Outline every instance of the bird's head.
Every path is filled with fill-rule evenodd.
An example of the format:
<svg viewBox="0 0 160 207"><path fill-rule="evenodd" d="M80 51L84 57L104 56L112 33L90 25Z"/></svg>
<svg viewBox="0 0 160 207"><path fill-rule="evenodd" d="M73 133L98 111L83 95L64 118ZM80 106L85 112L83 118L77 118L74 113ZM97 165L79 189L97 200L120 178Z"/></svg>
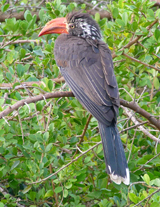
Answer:
<svg viewBox="0 0 160 207"><path fill-rule="evenodd" d="M47 34L55 33L59 34L66 33L71 35L80 37L85 38L90 38L94 40L98 40L101 39L101 33L98 24L91 18L89 14L85 13L77 12L71 12L64 18L59 18L52 20L46 24L46 25L41 31L39 34L39 36L41 36Z"/></svg>

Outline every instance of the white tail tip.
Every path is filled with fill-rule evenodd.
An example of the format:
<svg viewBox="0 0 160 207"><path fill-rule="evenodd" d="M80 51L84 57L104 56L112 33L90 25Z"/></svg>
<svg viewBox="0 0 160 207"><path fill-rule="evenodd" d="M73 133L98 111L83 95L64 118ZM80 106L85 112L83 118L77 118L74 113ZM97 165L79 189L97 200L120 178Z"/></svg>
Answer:
<svg viewBox="0 0 160 207"><path fill-rule="evenodd" d="M109 174L112 181L116 183L117 184L121 184L121 182L122 182L127 185L131 184L130 183L130 175L129 170L130 169L126 168L126 177L122 177L118 175L115 175L113 171L112 174ZM109 165L108 167L111 173L111 168Z"/></svg>

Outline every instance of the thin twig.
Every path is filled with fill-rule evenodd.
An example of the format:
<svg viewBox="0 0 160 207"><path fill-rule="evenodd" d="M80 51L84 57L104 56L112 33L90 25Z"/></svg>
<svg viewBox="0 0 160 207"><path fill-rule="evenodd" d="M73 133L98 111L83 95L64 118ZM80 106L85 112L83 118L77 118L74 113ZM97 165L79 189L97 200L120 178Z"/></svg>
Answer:
<svg viewBox="0 0 160 207"><path fill-rule="evenodd" d="M57 196L55 192L54 193L55 187L53 180L52 178L51 183L52 183L53 195L55 199L56 205L58 207L59 205ZM52 168L51 164L49 165L50 175L52 172Z"/></svg>
<svg viewBox="0 0 160 207"><path fill-rule="evenodd" d="M22 136L23 146L24 144L24 136L22 123L19 112L19 110L17 110L17 112L19 120L21 130Z"/></svg>
<svg viewBox="0 0 160 207"><path fill-rule="evenodd" d="M70 162L64 166L62 167L54 173L53 173L47 177L43 179L38 180L40 181L31 182L33 183L28 183L28 185L36 184L39 183L43 182L47 180L53 176L57 175L58 173L70 165L74 162L76 161L85 154L87 153L96 147L103 142L100 142L102 141L98 142L98 143L87 150L85 151L77 157Z"/></svg>
<svg viewBox="0 0 160 207"><path fill-rule="evenodd" d="M148 86L145 86L140 96L137 100L136 102L138 103L145 91L147 87Z"/></svg>
<svg viewBox="0 0 160 207"><path fill-rule="evenodd" d="M129 48L134 44L138 42L138 40L144 35L138 35L136 38L130 41L128 42L130 43L128 43L123 47L118 51L123 51L126 49L124 48ZM155 20L155 21L150 24L147 28L147 30L150 30L158 21L158 19ZM112 55L112 58L118 57L117 56L114 52Z"/></svg>
<svg viewBox="0 0 160 207"><path fill-rule="evenodd" d="M158 68L154 66L141 61L133 57L132 57L125 53L121 54L128 58L134 61L146 66L147 67L149 67L155 69L155 70L160 72L160 68L159 70Z"/></svg>
<svg viewBox="0 0 160 207"><path fill-rule="evenodd" d="M139 168L132 172L135 173L137 171L141 170L142 168L154 159L160 155L160 153L158 153L158 154L154 156L154 157L149 160Z"/></svg>
<svg viewBox="0 0 160 207"><path fill-rule="evenodd" d="M78 144L82 144L80 143L82 142L87 129L90 121L92 117L92 115L90 114L87 120L87 122L82 133L81 138Z"/></svg>
<svg viewBox="0 0 160 207"><path fill-rule="evenodd" d="M52 104L50 104L49 112L48 117L48 118L45 131L47 132L50 121L51 116Z"/></svg>
<svg viewBox="0 0 160 207"><path fill-rule="evenodd" d="M124 132L137 127L141 125L143 125L149 122L147 121L140 123L126 128L120 131L120 133Z"/></svg>
<svg viewBox="0 0 160 207"><path fill-rule="evenodd" d="M134 141L136 135L137 129L137 127L134 133L134 136L133 136L131 145L128 158L127 161L128 163L131 155L131 154Z"/></svg>
<svg viewBox="0 0 160 207"><path fill-rule="evenodd" d="M159 189L155 191L151 194L139 202L135 205L133 207L139 206L142 202L143 204L143 200L144 201L151 197L155 194L159 192L160 191L160 187Z"/></svg>
<svg viewBox="0 0 160 207"><path fill-rule="evenodd" d="M155 141L160 143L160 140L158 139L147 130L142 126L138 126L139 129L150 138ZM125 107L121 106L129 117L131 117L131 119L136 125L139 124L139 123L135 117L136 116L133 116L132 112L128 109Z"/></svg>

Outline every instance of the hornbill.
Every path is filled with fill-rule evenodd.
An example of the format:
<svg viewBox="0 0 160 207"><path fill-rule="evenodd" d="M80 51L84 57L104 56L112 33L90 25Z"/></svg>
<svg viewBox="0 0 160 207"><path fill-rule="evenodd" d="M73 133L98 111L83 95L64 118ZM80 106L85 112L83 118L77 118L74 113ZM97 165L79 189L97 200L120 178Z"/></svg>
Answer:
<svg viewBox="0 0 160 207"><path fill-rule="evenodd" d="M118 130L116 125L119 105L119 94L116 80L113 69L113 65L111 53L107 45L103 41L99 26L87 13L77 12L71 12L64 18L59 18L49 21L39 34L40 36L53 33L62 34L55 40L54 50L54 54L56 62L66 82L69 86L75 96L79 101L98 121L99 129L102 141L107 172L110 176L111 180L118 184L124 183L129 186L130 180L129 171L124 151Z"/></svg>

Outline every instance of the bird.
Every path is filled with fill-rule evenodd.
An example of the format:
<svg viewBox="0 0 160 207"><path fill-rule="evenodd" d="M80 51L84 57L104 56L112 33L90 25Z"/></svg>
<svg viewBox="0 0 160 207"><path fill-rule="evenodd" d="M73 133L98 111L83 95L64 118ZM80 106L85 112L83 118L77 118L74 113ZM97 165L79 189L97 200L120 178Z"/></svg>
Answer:
<svg viewBox="0 0 160 207"><path fill-rule="evenodd" d="M111 180L117 184L123 183L129 186L130 180L130 174L123 147L117 126L117 118L120 104L118 87L113 67L113 62L110 50L107 45L103 40L99 25L88 13L84 13L81 11L72 11L65 16L67 17L60 17L49 21L39 33L39 37L48 34L60 34L56 40L54 46L54 55L56 63L59 68L61 73L74 95L83 106L97 119L104 152L104 157L106 165L106 170L109 175Z"/></svg>

